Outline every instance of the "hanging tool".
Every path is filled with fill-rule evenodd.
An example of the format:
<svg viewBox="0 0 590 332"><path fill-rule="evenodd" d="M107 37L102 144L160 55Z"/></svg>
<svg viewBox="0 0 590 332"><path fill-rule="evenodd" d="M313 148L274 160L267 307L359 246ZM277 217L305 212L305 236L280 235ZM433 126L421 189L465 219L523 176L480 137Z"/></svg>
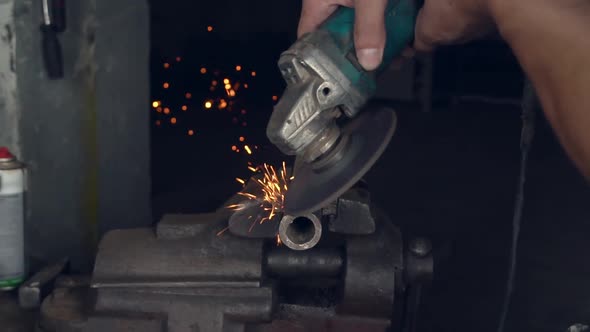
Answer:
<svg viewBox="0 0 590 332"><path fill-rule="evenodd" d="M61 47L57 34L65 31L66 23L65 0L42 0L42 12L43 20L41 25L42 53L44 63L48 78L53 79L63 78L63 60Z"/></svg>
<svg viewBox="0 0 590 332"><path fill-rule="evenodd" d="M382 65L374 71L365 71L357 60L353 41L354 9L341 7L317 30L303 36L281 55L278 65L282 75L287 84L287 89L276 106L267 128L267 136L284 154L297 156L295 177L285 198L285 213L293 215L301 215L315 211L334 200L358 181L378 159L391 139L396 125L396 117L394 111L385 107L364 107L376 90L376 76L386 68L390 63L413 39L415 20L418 7L414 0L390 0L386 8L385 19L387 38Z"/></svg>

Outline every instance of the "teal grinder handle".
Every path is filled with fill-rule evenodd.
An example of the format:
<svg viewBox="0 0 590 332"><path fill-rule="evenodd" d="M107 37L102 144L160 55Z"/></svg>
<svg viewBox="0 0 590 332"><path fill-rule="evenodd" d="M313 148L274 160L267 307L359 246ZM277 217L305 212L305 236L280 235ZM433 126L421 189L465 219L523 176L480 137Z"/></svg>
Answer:
<svg viewBox="0 0 590 332"><path fill-rule="evenodd" d="M355 13L354 9L345 7L340 8L325 22L321 25L320 30L328 31L333 38L342 53L348 61L338 61L342 71L358 89L372 96L376 88L375 82L375 75L383 71L392 61L395 57L399 56L402 52L410 43L414 37L415 22L418 9L417 0L389 0L385 13L386 41L382 63L378 69L374 72L367 72L359 65L355 53L353 31L354 33L354 19Z"/></svg>

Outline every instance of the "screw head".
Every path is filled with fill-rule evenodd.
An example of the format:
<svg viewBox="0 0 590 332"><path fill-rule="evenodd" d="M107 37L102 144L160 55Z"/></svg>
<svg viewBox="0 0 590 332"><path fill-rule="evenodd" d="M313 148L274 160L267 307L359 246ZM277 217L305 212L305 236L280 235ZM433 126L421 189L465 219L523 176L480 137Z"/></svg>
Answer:
<svg viewBox="0 0 590 332"><path fill-rule="evenodd" d="M411 253L418 257L424 257L428 255L432 250L432 246L431 242L427 239L425 238L420 237L412 239L409 245L409 249Z"/></svg>

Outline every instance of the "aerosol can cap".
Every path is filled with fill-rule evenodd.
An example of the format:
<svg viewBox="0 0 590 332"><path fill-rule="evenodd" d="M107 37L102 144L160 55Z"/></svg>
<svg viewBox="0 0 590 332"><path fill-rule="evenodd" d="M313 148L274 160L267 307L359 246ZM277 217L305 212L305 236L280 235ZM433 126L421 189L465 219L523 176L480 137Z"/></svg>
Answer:
<svg viewBox="0 0 590 332"><path fill-rule="evenodd" d="M14 160L15 158L14 156L7 147L0 147L0 160L6 161L9 160Z"/></svg>

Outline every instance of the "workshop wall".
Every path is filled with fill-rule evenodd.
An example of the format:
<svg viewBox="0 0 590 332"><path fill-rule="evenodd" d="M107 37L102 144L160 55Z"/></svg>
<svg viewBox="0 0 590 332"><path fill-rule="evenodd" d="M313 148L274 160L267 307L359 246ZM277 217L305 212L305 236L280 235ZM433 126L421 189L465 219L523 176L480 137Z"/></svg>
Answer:
<svg viewBox="0 0 590 332"><path fill-rule="evenodd" d="M144 226L151 223L149 204L149 114L145 110L149 108L149 19L147 1L120 2L115 0L84 0L67 2L67 30L58 36L62 47L65 78L56 80L48 80L43 64L40 32L41 14L40 2L28 0L0 0L1 45L0 54L0 144L15 148L28 167L28 182L26 236L27 249L33 269L40 264L65 256L72 257L74 269L90 269L96 243L100 235L108 229Z"/></svg>
<svg viewBox="0 0 590 332"><path fill-rule="evenodd" d="M0 0L0 144L8 147L16 154L20 154L20 147L17 133L18 117L16 91L16 75L14 71L14 55L15 41L13 37L14 23L12 12L13 12L13 0Z"/></svg>

